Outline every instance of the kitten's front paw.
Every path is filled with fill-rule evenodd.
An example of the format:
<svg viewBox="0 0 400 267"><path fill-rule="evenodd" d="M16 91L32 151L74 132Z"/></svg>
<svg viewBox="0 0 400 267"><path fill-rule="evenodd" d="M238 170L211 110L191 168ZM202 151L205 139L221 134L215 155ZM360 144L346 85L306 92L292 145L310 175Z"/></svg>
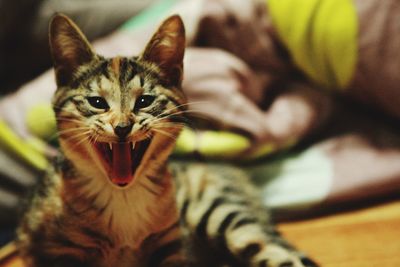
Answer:
<svg viewBox="0 0 400 267"><path fill-rule="evenodd" d="M318 267L318 265L311 260L305 257L300 257L289 251L281 247L275 245L269 244L271 245L266 245L263 249L252 258L251 266L254 267Z"/></svg>

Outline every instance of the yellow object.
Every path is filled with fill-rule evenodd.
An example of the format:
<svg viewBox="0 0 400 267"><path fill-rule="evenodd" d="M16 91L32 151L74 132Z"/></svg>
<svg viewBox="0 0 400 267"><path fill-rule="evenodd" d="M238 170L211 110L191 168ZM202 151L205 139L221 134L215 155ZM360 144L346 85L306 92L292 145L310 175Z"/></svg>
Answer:
<svg viewBox="0 0 400 267"><path fill-rule="evenodd" d="M267 5L274 24L278 32L279 37L288 49L296 65L312 79L321 85L330 88L345 88L348 84L353 75L357 58L357 39L358 25L357 16L353 1L349 0L268 0Z"/></svg>
<svg viewBox="0 0 400 267"><path fill-rule="evenodd" d="M238 154L242 152L250 146L250 142L248 139L241 135L230 132L224 131L203 131L198 141L199 143L198 151L203 155L211 157L229 158L238 156Z"/></svg>
<svg viewBox="0 0 400 267"><path fill-rule="evenodd" d="M175 148L174 153L179 155L193 153L196 149L195 145L196 141L196 135L194 131L190 129L186 128L184 128L181 132L177 140Z"/></svg>
<svg viewBox="0 0 400 267"><path fill-rule="evenodd" d="M19 137L9 128L5 122L0 121L0 147L15 155L20 158L33 167L39 170L44 170L48 163L46 158L43 153L37 150L40 149L38 145L34 147L24 140Z"/></svg>
<svg viewBox="0 0 400 267"><path fill-rule="evenodd" d="M188 128L184 128L177 141L175 150L175 154L188 154L197 152L204 156L214 158L231 158L240 155L240 153L249 148L251 142L247 138L241 135L225 131L204 131L196 132Z"/></svg>
<svg viewBox="0 0 400 267"><path fill-rule="evenodd" d="M36 105L30 109L27 113L26 122L28 128L31 133L40 138L47 141L55 137L56 129L56 122L54 113L49 103L44 103Z"/></svg>
<svg viewBox="0 0 400 267"><path fill-rule="evenodd" d="M278 147L275 144L271 143L267 143L262 145L252 153L246 156L245 159L248 160L256 159L270 154L277 151Z"/></svg>

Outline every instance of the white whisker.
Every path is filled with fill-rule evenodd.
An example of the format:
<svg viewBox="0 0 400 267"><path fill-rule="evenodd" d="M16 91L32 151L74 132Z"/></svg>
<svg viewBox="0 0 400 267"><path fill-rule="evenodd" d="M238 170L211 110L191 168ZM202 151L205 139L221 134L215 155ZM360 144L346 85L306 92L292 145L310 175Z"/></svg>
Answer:
<svg viewBox="0 0 400 267"><path fill-rule="evenodd" d="M177 138L174 134L173 136L172 134L160 129L154 128L151 130L157 133L159 133L170 138L174 140L178 139Z"/></svg>

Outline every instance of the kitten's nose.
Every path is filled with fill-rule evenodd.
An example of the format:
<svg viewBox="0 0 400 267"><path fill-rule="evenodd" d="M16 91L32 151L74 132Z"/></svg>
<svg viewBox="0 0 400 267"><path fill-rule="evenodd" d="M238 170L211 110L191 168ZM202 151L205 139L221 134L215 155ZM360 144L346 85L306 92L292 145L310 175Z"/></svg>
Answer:
<svg viewBox="0 0 400 267"><path fill-rule="evenodd" d="M133 124L131 123L119 123L114 129L115 134L121 139L125 138L131 131L133 126Z"/></svg>

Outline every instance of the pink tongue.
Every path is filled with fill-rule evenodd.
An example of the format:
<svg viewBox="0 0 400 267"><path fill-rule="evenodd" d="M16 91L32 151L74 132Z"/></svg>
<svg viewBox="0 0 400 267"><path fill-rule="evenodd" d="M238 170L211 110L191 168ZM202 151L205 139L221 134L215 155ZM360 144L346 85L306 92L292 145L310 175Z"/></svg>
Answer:
<svg viewBox="0 0 400 267"><path fill-rule="evenodd" d="M116 184L123 185L129 183L132 179L132 168L131 163L132 165L131 154L131 143L127 142L125 143L113 143L112 146L112 182Z"/></svg>

